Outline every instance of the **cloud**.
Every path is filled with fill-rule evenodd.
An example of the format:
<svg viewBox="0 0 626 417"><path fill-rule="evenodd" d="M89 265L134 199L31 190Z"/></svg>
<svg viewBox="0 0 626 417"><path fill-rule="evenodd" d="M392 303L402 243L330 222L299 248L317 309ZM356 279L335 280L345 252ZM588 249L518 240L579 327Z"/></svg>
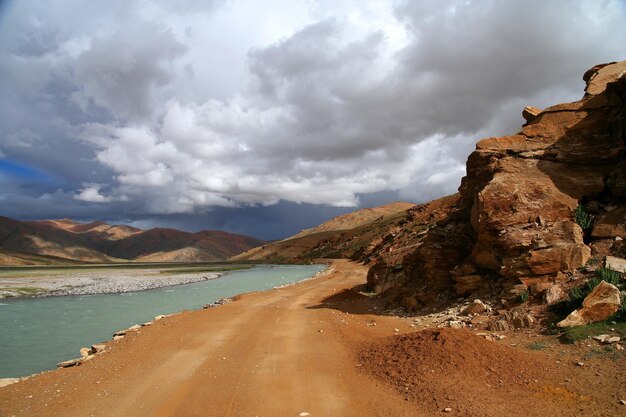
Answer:
<svg viewBox="0 0 626 417"><path fill-rule="evenodd" d="M158 111L157 102L161 90L173 81L174 76L173 62L185 53L186 47L176 39L171 31L154 23L144 22L135 22L116 29L113 33L92 39L89 48L78 56L76 62L71 64L75 82L80 86L80 90L73 93L72 97L84 108L89 100L96 105L106 109L127 123L142 122L150 119L154 112Z"/></svg>
<svg viewBox="0 0 626 417"><path fill-rule="evenodd" d="M107 203L112 201L112 198L101 194L100 190L103 185L97 184L86 184L84 188L74 197L77 200L88 202L97 203Z"/></svg>
<svg viewBox="0 0 626 417"><path fill-rule="evenodd" d="M135 217L166 215L207 216L216 210L289 203L349 207L382 193L422 202L455 191L464 172L464 163L477 138L514 132L522 122L520 112L524 105L544 106L580 97L583 86L580 74L596 63L623 59L624 7L619 1L536 1L520 3L453 1L297 1L287 6L281 1L185 2L107 2L91 12L79 2L64 0L44 4L33 0L15 6L14 17L0 33L0 86L7 93L0 96L0 150L7 157L64 179L63 190L54 198L65 198L85 210L107 205L120 216L131 211ZM75 18L68 22L62 10L74 10Z"/></svg>

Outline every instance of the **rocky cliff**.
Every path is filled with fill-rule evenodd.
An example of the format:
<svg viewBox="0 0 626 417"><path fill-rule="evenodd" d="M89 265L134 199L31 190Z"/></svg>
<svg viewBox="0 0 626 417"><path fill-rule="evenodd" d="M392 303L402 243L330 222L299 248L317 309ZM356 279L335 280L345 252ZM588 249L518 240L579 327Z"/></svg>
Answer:
<svg viewBox="0 0 626 417"><path fill-rule="evenodd" d="M586 85L584 97L576 102L557 105L541 110L527 106L522 113L527 122L516 135L482 139L467 160L467 176L463 178L458 195L411 209L402 230L361 259L372 264L368 277L369 288L377 292L387 291L412 300L408 304L425 303L444 296L456 296L497 288L508 294L521 291L533 284L552 281L563 274L584 266L592 256L621 255L626 252L622 239L626 238L626 74L626 61L595 66L584 74Z"/></svg>

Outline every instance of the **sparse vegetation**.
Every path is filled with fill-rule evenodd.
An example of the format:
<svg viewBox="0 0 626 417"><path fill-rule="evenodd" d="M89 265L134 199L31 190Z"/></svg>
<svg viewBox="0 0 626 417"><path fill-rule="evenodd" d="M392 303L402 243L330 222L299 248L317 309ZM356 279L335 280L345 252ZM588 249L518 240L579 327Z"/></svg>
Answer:
<svg viewBox="0 0 626 417"><path fill-rule="evenodd" d="M523 291L519 293L518 298L519 302L522 303L526 302L529 298L529 292L527 291Z"/></svg>
<svg viewBox="0 0 626 417"><path fill-rule="evenodd" d="M613 347L609 345L610 346L605 346L600 349L598 348L593 348L585 354L584 359L587 361L593 358L607 358L613 360L617 360L621 357L622 353L620 351L616 351Z"/></svg>
<svg viewBox="0 0 626 417"><path fill-rule="evenodd" d="M583 289L584 288L572 288L569 292L569 297L571 302L578 306L582 303L587 294Z"/></svg>
<svg viewBox="0 0 626 417"><path fill-rule="evenodd" d="M605 320L605 322L595 323L584 326L578 326L565 329L562 337L565 342L572 343L585 339L592 336L610 333L618 333L622 338L626 336L626 322L617 322L613 323Z"/></svg>
<svg viewBox="0 0 626 417"><path fill-rule="evenodd" d="M578 205L574 212L574 217L577 224L580 225L583 231L588 231L591 227L593 223L594 217L593 215L587 212L583 205Z"/></svg>
<svg viewBox="0 0 626 417"><path fill-rule="evenodd" d="M548 343L544 342L535 342L530 344L529 343L528 348L531 350L541 350L545 349L548 345Z"/></svg>
<svg viewBox="0 0 626 417"><path fill-rule="evenodd" d="M36 287L7 287L3 288L0 288L0 291L3 291L16 293L20 295L36 295L44 291L44 289Z"/></svg>
<svg viewBox="0 0 626 417"><path fill-rule="evenodd" d="M588 281L584 286L570 289L569 294L570 301L567 306L567 310L571 311L580 307L583 301L593 290L599 283L603 280L616 286L621 289L623 289L625 285L622 273L606 268L600 268L595 271L595 276Z"/></svg>
<svg viewBox="0 0 626 417"><path fill-rule="evenodd" d="M607 282L616 286L621 287L624 283L623 274L617 271L607 268L602 268L596 270L596 276L598 280L603 280Z"/></svg>

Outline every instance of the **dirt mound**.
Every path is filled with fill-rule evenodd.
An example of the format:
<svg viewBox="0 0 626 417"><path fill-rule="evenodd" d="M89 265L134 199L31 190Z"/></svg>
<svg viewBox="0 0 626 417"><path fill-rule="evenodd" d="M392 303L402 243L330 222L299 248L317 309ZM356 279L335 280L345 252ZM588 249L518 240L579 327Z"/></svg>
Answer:
<svg viewBox="0 0 626 417"><path fill-rule="evenodd" d="M434 414L451 407L450 415L463 416L524 416L567 415L565 409L570 407L569 414L577 411L574 404L565 404L557 398L547 398L544 394L549 387L554 387L551 382L554 364L539 353L513 348L501 342L491 342L466 330L448 329L430 329L410 334L386 338L364 347L359 354L363 369L368 373L403 392L407 400L415 401L419 408Z"/></svg>

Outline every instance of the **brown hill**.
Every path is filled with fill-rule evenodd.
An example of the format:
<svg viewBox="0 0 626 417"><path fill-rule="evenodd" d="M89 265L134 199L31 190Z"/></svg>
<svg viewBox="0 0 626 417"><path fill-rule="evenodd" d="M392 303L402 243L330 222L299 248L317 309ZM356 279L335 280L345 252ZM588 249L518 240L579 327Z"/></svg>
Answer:
<svg viewBox="0 0 626 417"><path fill-rule="evenodd" d="M137 261L148 262L159 261L176 262L221 261L264 242L250 237L218 231L206 231L191 233L170 229L152 229L147 231L124 225L109 225L102 222L80 223L67 219L23 222L0 216L0 265L54 264L70 261L93 263L104 263L124 261Z"/></svg>
<svg viewBox="0 0 626 417"><path fill-rule="evenodd" d="M318 233L331 231L350 230L382 218L402 212L412 208L416 204L405 202L395 202L382 206L362 209L354 212L341 215L321 224L317 227L306 229L287 239L293 239Z"/></svg>
<svg viewBox="0 0 626 417"><path fill-rule="evenodd" d="M143 231L140 229L125 225L109 225L103 222L99 221L88 223L81 223L73 221L69 219L62 219L60 220L45 220L31 223L47 225L57 228L80 234L100 234L100 238L114 240L125 238L141 232Z"/></svg>
<svg viewBox="0 0 626 417"><path fill-rule="evenodd" d="M413 203L396 202L382 206L373 208L367 208L336 217L314 228L306 229L295 235L286 239L261 246L250 250L232 258L234 260L283 260L323 258L338 258L345 257L349 258L364 245L368 244L373 237L381 234L380 229L385 228L396 220L403 218L407 210L415 206ZM350 240L353 244L339 247L339 243ZM362 237L356 240L357 235Z"/></svg>
<svg viewBox="0 0 626 417"><path fill-rule="evenodd" d="M95 245L99 250L111 256L136 260L163 259L169 261L216 261L225 260L244 251L263 243L263 241L250 237L219 231L203 231L195 233L189 233L173 229L161 228L154 228L140 233L136 233L126 238L115 240L102 240Z"/></svg>
<svg viewBox="0 0 626 417"><path fill-rule="evenodd" d="M22 222L5 217L0 217L0 248L17 253L36 255L95 263L109 263L117 260L87 245L85 239L75 233L67 230L63 227L57 227L54 223ZM49 263L42 259L38 259L44 263ZM63 226L67 226L67 222L63 222ZM35 263L40 263L32 258Z"/></svg>

